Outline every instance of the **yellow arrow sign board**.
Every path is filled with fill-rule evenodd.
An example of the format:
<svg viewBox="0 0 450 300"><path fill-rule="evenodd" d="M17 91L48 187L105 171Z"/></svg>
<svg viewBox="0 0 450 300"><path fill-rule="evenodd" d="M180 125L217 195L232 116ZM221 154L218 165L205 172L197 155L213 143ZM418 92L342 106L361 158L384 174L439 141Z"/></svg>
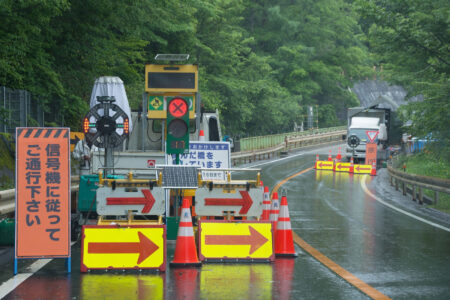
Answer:
<svg viewBox="0 0 450 300"><path fill-rule="evenodd" d="M357 164L359 165L354 165L354 173L357 174L370 174L373 166L369 165Z"/></svg>
<svg viewBox="0 0 450 300"><path fill-rule="evenodd" d="M351 164L352 163L340 162L336 162L335 167L335 171L340 172L349 172Z"/></svg>
<svg viewBox="0 0 450 300"><path fill-rule="evenodd" d="M267 221L199 221L199 234L200 238L199 249L199 256L201 261L212 260L236 259L243 260L261 260L274 261L273 231L271 222Z"/></svg>
<svg viewBox="0 0 450 300"><path fill-rule="evenodd" d="M333 170L334 164L334 162L332 161L316 161L316 166L315 164L316 169L321 170Z"/></svg>
<svg viewBox="0 0 450 300"><path fill-rule="evenodd" d="M165 225L134 225L119 227L112 225L88 225L82 227L81 268L82 273L94 269L158 269L165 272L166 266L166 229Z"/></svg>

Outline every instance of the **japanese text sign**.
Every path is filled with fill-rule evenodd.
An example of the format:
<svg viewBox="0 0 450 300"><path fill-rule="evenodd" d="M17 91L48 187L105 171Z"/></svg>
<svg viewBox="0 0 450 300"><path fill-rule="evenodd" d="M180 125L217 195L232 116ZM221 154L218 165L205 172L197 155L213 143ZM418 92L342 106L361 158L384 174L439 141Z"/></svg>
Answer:
<svg viewBox="0 0 450 300"><path fill-rule="evenodd" d="M16 258L39 257L70 257L70 164L69 153L70 134L68 128L28 128L16 128L16 238Z"/></svg>
<svg viewBox="0 0 450 300"><path fill-rule="evenodd" d="M368 165L372 165L372 163L377 161L377 144L373 143L367 143L366 146L366 153L365 164Z"/></svg>
<svg viewBox="0 0 450 300"><path fill-rule="evenodd" d="M190 141L189 146L189 153L180 155L180 165L193 166L201 168L214 169L230 168L230 144L227 142L202 142ZM168 164L175 164L175 155L171 155L173 156L169 156Z"/></svg>

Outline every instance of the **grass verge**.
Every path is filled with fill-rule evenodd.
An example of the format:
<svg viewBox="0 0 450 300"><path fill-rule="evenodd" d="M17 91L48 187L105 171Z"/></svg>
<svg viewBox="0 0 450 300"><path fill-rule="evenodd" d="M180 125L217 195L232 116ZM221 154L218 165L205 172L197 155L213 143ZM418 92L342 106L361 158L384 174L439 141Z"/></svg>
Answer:
<svg viewBox="0 0 450 300"><path fill-rule="evenodd" d="M439 178L450 180L450 162L437 158L431 153L425 151L414 155L400 157L396 165L397 169L403 169L404 165L406 167L405 171L410 174L420 175ZM428 206L446 213L450 215L450 194L439 193L439 200L437 204L430 205ZM424 194L434 200L434 192L430 190L424 190Z"/></svg>

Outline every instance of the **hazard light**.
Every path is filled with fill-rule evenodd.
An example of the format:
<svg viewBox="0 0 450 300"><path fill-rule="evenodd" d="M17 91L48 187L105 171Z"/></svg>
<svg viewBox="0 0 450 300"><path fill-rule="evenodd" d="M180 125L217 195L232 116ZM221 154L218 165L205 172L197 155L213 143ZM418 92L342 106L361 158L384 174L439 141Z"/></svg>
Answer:
<svg viewBox="0 0 450 300"><path fill-rule="evenodd" d="M130 119L126 118L124 120L124 132L125 134L129 134L129 120Z"/></svg>
<svg viewBox="0 0 450 300"><path fill-rule="evenodd" d="M89 127L90 123L88 118L84 118L83 125L83 131L86 135L89 131Z"/></svg>

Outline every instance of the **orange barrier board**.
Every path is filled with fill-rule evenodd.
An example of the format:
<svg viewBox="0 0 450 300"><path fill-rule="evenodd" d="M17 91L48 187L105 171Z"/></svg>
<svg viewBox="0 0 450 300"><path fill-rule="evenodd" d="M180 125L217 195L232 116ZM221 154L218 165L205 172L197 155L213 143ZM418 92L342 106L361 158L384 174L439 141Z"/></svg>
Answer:
<svg viewBox="0 0 450 300"><path fill-rule="evenodd" d="M45 258L70 257L70 175L69 128L16 128L16 233L15 258L29 258L34 257Z"/></svg>

